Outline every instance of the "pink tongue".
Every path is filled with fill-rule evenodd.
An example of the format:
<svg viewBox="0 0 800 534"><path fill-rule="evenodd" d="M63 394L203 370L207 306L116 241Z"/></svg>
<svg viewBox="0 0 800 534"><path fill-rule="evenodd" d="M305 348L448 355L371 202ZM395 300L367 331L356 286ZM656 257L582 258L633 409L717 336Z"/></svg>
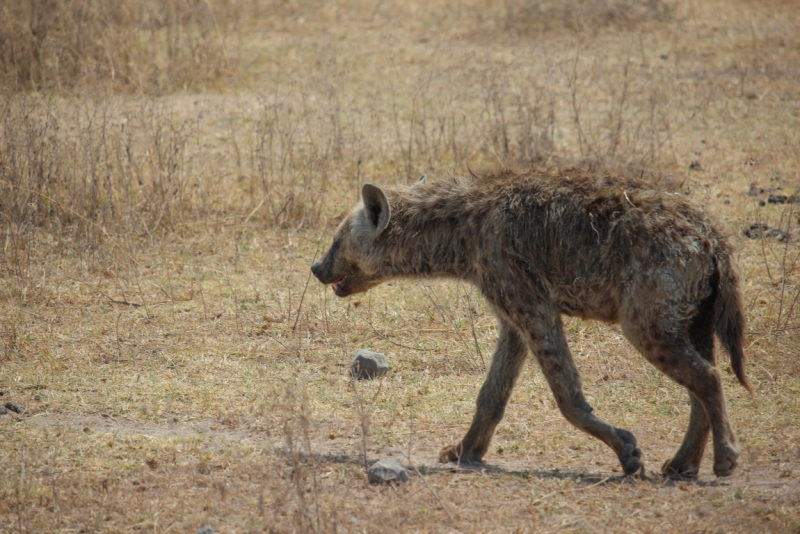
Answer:
<svg viewBox="0 0 800 534"><path fill-rule="evenodd" d="M333 283L331 287L334 292L337 291L338 288L340 284L344 281L344 277L337 280Z"/></svg>

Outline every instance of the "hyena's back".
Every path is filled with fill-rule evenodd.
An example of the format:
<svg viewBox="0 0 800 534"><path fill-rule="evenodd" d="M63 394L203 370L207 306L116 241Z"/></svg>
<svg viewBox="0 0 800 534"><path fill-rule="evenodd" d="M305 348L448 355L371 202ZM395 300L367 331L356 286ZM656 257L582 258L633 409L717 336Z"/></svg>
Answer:
<svg viewBox="0 0 800 534"><path fill-rule="evenodd" d="M562 313L616 322L627 299L639 297L659 306L674 307L682 302L697 302L711 294L710 279L719 264L730 277L730 251L724 240L697 208L679 194L655 191L643 181L610 177L595 178L577 170L519 175L509 172L493 176L418 185L395 198L396 206L393 217L403 218L397 240L402 240L418 229L430 239L446 242L457 240L466 254L455 257L447 246L423 261L433 263L432 270L446 270L453 261L466 261L463 274L487 292L530 296L552 302Z"/></svg>

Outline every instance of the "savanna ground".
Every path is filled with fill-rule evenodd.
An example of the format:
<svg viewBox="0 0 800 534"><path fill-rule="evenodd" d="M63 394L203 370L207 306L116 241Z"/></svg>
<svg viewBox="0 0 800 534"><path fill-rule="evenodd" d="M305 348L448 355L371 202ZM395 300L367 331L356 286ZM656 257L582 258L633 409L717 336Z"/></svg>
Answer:
<svg viewBox="0 0 800 534"><path fill-rule="evenodd" d="M798 205L766 202L770 194L791 196L800 186L800 4L788 1L641 0L365 1L7 0L0 3L0 258L0 396L21 410L0 416L0 530L4 532L192 532L207 524L219 532L427 531L800 532L800 263ZM496 334L493 320L475 290L453 282L396 282L342 301L308 276L311 261L325 250L335 225L357 200L361 183L394 184L494 168L576 164L641 174L663 187L679 189L704 205L736 247L749 327L745 348L754 397L735 382L725 354L719 354L731 418L742 448L741 466L732 478L715 480L708 456L698 481L664 481L658 467L676 450L688 420L688 396L635 353L615 327L572 319L565 323L589 400L601 416L637 434L649 472L647 480L624 480L613 452L563 421L535 364L526 368L482 467L437 465L438 448L458 440L467 428ZM353 382L346 373L353 352L362 347L386 353L392 368L380 382ZM411 481L401 486L370 486L364 463L393 457L411 469Z"/></svg>

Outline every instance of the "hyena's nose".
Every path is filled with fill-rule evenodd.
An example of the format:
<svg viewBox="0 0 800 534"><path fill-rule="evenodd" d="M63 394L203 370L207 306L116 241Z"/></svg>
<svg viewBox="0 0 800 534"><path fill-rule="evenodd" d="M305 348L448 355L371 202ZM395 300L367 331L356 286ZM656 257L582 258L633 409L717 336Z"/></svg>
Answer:
<svg viewBox="0 0 800 534"><path fill-rule="evenodd" d="M312 273L316 276L319 269L321 265L321 261L319 260L315 262L314 262L311 267Z"/></svg>

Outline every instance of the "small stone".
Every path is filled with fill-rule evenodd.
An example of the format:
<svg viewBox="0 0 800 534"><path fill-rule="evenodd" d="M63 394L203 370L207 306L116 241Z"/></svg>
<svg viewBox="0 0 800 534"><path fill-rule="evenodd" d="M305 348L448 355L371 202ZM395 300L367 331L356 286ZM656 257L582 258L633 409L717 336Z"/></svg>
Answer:
<svg viewBox="0 0 800 534"><path fill-rule="evenodd" d="M766 237L773 238L777 239L779 241L784 242L789 240L791 236L786 232L773 228L766 233Z"/></svg>
<svg viewBox="0 0 800 534"><path fill-rule="evenodd" d="M755 223L743 231L743 234L750 239L755 239L772 238L782 242L790 241L791 237L789 233L776 228L771 228L767 225L763 223Z"/></svg>
<svg viewBox="0 0 800 534"><path fill-rule="evenodd" d="M215 534L215 533L214 529L210 526L202 526L197 532L197 534Z"/></svg>
<svg viewBox="0 0 800 534"><path fill-rule="evenodd" d="M789 198L785 195L779 194L770 194L767 201L772 204L782 204L787 203L788 199Z"/></svg>
<svg viewBox="0 0 800 534"><path fill-rule="evenodd" d="M8 410L4 407L0 406L0 415L4 415L8 413Z"/></svg>
<svg viewBox="0 0 800 534"><path fill-rule="evenodd" d="M12 402L8 402L3 406L6 408L10 411L12 411L19 414L22 413L23 409L18 405Z"/></svg>
<svg viewBox="0 0 800 534"><path fill-rule="evenodd" d="M362 379L371 379L385 375L389 368L388 362L385 355L360 348L357 352L350 366L350 375Z"/></svg>
<svg viewBox="0 0 800 534"><path fill-rule="evenodd" d="M368 482L375 484L402 483L409 481L408 472L395 460L382 460L375 463L368 469Z"/></svg>
<svg viewBox="0 0 800 534"><path fill-rule="evenodd" d="M765 233L769 228L769 226L763 223L754 223L748 228L743 231L745 236L751 239L758 239L763 238Z"/></svg>

